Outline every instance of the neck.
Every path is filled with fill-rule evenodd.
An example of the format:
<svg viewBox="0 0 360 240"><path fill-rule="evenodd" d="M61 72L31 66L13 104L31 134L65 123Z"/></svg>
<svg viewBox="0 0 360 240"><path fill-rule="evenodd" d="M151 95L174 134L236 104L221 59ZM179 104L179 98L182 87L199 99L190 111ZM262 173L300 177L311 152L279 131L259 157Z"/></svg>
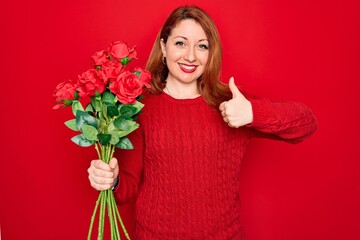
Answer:
<svg viewBox="0 0 360 240"><path fill-rule="evenodd" d="M167 81L166 85L164 89L164 92L170 96L176 99L191 99L200 96L200 94L198 90L196 82L187 84L177 84L172 81Z"/></svg>

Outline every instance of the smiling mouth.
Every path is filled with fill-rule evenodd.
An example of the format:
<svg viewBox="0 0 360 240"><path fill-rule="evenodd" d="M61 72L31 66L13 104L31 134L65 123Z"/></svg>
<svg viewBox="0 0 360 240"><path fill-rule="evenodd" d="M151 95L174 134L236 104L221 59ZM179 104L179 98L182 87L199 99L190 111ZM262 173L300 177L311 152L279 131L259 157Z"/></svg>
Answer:
<svg viewBox="0 0 360 240"><path fill-rule="evenodd" d="M187 73L191 73L195 71L196 71L197 67L196 65L188 65L179 63L179 66L182 71Z"/></svg>

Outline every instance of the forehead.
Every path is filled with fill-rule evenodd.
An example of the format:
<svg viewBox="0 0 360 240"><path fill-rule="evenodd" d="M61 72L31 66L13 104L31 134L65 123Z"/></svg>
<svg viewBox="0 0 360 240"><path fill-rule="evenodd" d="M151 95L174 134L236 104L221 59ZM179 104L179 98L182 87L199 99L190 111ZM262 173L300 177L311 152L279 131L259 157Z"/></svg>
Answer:
<svg viewBox="0 0 360 240"><path fill-rule="evenodd" d="M184 37L188 39L207 39L205 32L202 27L199 23L192 19L187 19L180 21L172 30L170 36L175 37L179 36Z"/></svg>

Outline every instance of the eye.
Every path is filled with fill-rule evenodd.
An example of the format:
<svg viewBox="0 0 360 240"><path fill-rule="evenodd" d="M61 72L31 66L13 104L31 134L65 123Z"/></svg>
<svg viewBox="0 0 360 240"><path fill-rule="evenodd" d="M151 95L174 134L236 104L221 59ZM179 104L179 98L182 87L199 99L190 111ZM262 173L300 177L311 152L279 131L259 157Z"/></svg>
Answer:
<svg viewBox="0 0 360 240"><path fill-rule="evenodd" d="M199 47L201 49L208 50L208 45L204 44L200 44Z"/></svg>
<svg viewBox="0 0 360 240"><path fill-rule="evenodd" d="M181 41L176 41L175 44L177 46L182 46L180 47L185 46L185 43Z"/></svg>

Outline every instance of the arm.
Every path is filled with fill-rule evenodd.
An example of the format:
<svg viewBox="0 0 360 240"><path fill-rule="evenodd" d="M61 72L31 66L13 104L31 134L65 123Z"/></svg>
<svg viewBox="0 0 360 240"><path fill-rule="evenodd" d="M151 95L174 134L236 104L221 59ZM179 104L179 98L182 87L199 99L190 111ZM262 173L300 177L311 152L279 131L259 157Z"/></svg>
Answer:
<svg viewBox="0 0 360 240"><path fill-rule="evenodd" d="M106 190L112 188L118 178L118 183L114 191L115 198L119 204L123 204L133 200L136 196L141 179L143 163L142 162L143 151L144 147L141 128L139 128L128 136L134 147L134 150L128 150L116 149L115 153L116 155L116 159L115 157L107 164L101 160L93 160L88 170L90 183L93 188L97 190Z"/></svg>
<svg viewBox="0 0 360 240"><path fill-rule="evenodd" d="M244 126L251 128L250 137L263 137L281 140L291 143L296 143L301 141L312 134L317 128L317 121L310 109L303 104L294 102L277 102L264 99L246 97L239 91L234 82L232 77L229 82L229 87L234 97L228 101L221 103L219 107L224 121L231 127L237 128Z"/></svg>
<svg viewBox="0 0 360 240"><path fill-rule="evenodd" d="M119 160L119 181L118 185L114 190L114 194L116 199L119 204L124 204L131 201L135 199L138 191L142 176L143 164L143 159L144 143L141 126L135 131L128 136L129 139L135 148L131 150L117 150L116 154Z"/></svg>
<svg viewBox="0 0 360 240"><path fill-rule="evenodd" d="M249 98L252 106L253 120L251 124L246 126L254 129L256 131L252 131L252 137L263 137L281 140L291 143L297 143L302 141L314 133L317 128L317 122L315 117L311 110L308 107L301 103L295 102L281 102L271 101L267 99L253 99Z"/></svg>

